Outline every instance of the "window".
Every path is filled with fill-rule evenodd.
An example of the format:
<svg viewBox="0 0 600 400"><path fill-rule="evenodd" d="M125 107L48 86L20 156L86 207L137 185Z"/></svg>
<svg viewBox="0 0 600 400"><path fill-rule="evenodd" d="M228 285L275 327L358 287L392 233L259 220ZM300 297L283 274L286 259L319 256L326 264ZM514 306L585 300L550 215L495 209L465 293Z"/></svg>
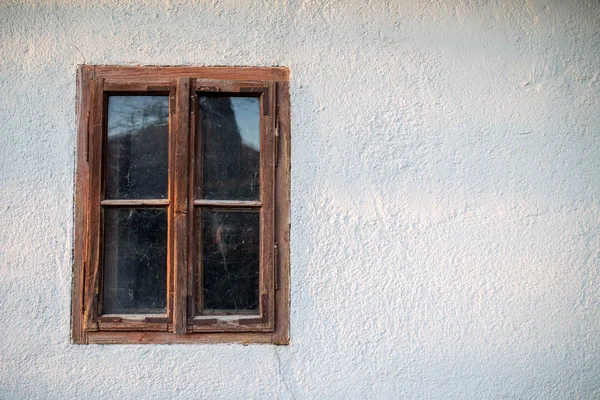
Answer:
<svg viewBox="0 0 600 400"><path fill-rule="evenodd" d="M72 337L74 343L179 343L232 342L288 344L289 319L289 245L290 177L289 74L287 68L156 67L80 66L78 70L76 206L73 289L72 296Z"/></svg>

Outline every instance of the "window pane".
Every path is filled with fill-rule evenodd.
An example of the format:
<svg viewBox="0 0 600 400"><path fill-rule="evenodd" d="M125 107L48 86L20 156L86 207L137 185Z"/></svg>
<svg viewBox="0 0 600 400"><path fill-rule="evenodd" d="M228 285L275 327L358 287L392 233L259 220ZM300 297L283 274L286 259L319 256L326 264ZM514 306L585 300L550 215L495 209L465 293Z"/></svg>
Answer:
<svg viewBox="0 0 600 400"><path fill-rule="evenodd" d="M253 211L223 211L201 210L197 209L196 214L196 223L200 222L201 236L201 241L198 245L198 253L203 266L203 285L204 309L215 310L258 310L259 302L259 212Z"/></svg>
<svg viewBox="0 0 600 400"><path fill-rule="evenodd" d="M166 273L167 251L167 210L152 208L105 208L103 304L103 314L156 313L164 313L166 309Z"/></svg>
<svg viewBox="0 0 600 400"><path fill-rule="evenodd" d="M168 121L169 117L168 96L108 96L108 114L105 198L110 199L158 199L167 197L168 175Z"/></svg>
<svg viewBox="0 0 600 400"><path fill-rule="evenodd" d="M197 156L196 167L196 179L197 189L196 198L230 200L259 200L260 164L260 114L259 97L199 96L198 130L196 141Z"/></svg>

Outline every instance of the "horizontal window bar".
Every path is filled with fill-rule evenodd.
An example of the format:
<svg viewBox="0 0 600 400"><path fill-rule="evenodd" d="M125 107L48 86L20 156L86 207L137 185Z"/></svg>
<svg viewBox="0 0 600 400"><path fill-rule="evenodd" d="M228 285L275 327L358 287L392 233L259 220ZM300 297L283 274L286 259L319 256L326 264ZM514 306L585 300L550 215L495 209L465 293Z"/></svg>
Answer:
<svg viewBox="0 0 600 400"><path fill-rule="evenodd" d="M204 309L200 314L194 316L195 319L210 318L218 317L221 318L225 318L225 319L230 317L235 318L251 316L258 316L260 315L258 310L208 310Z"/></svg>
<svg viewBox="0 0 600 400"><path fill-rule="evenodd" d="M192 324L208 325L211 324L228 323L227 322L238 324L239 323L249 323L244 321L249 321L252 323L260 323L260 315L254 314L239 314L235 315L228 315L196 316L189 322Z"/></svg>
<svg viewBox="0 0 600 400"><path fill-rule="evenodd" d="M168 199L162 199L158 200L102 200L101 203L102 206L112 206L125 207L132 206L130 207L143 206L168 206L170 203Z"/></svg>
<svg viewBox="0 0 600 400"><path fill-rule="evenodd" d="M157 322L170 322L170 318L165 314L139 314L104 314L99 316L98 320L102 322L122 322L126 321Z"/></svg>
<svg viewBox="0 0 600 400"><path fill-rule="evenodd" d="M232 207L232 206L239 207L237 206L246 207L262 207L262 201L249 201L227 200L194 200L194 206L217 206Z"/></svg>

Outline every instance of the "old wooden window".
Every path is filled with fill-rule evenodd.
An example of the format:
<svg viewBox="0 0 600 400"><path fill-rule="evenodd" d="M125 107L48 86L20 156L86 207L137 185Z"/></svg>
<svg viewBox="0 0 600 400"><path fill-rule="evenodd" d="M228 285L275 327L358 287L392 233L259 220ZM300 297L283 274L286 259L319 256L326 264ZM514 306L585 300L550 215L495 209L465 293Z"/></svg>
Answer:
<svg viewBox="0 0 600 400"><path fill-rule="evenodd" d="M72 301L72 338L75 343L185 343L233 341L284 344L288 342L289 308L289 186L290 148L288 70L284 68L157 67L80 66L78 70L78 91L77 120L78 125L74 270Z"/></svg>

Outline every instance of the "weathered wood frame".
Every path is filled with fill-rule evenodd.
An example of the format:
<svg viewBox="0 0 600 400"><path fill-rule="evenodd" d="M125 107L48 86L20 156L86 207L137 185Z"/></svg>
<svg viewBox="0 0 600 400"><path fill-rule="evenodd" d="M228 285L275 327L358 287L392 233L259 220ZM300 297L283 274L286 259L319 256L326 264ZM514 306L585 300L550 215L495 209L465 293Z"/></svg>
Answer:
<svg viewBox="0 0 600 400"><path fill-rule="evenodd" d="M196 343L229 342L289 344L289 290L290 140L289 72L286 68L208 67L134 67L81 65L77 72L77 153L74 254L72 297L72 342L77 343ZM102 208L115 206L168 207L167 310L166 315L101 315L101 298ZM226 93L244 93L261 98L261 200L252 202L224 201L209 201L194 198L193 162L196 121L195 109L198 94L216 91ZM194 209L207 206L213 209L259 209L261 217L260 284L260 314L254 315L218 316L196 315L194 252ZM106 94L116 92L166 94L170 95L169 146L169 195L167 200L103 200L102 174L106 116Z"/></svg>

